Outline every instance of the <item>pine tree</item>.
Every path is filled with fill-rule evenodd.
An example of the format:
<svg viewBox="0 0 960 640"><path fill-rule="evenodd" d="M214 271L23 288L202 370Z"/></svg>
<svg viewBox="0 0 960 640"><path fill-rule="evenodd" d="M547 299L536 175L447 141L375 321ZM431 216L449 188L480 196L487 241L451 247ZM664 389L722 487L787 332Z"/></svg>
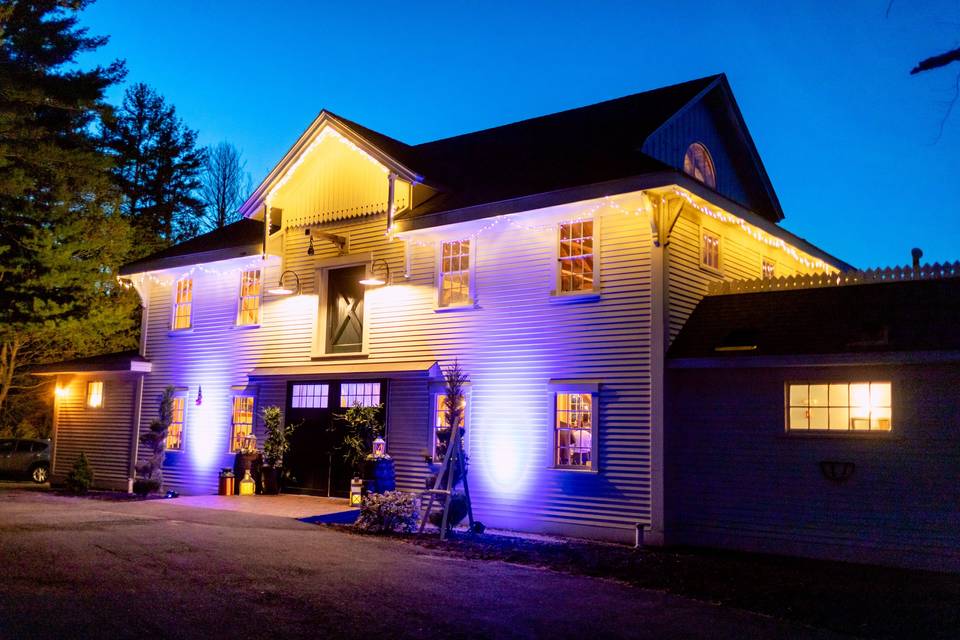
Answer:
<svg viewBox="0 0 960 640"><path fill-rule="evenodd" d="M199 231L204 211L203 202L196 196L201 185L199 178L204 160L204 151L196 146L197 132L186 127L176 113L176 109L154 90L141 82L127 89L121 106L105 120L102 132L104 144L114 158L113 179L123 195L121 210L137 232L137 247L131 259L195 236Z"/></svg>
<svg viewBox="0 0 960 640"><path fill-rule="evenodd" d="M89 3L83 0L3 1L0 5L0 426L8 429L29 417L38 402L36 382L24 373L25 365L135 346L135 296L117 286L115 269L129 250L129 226L116 212L117 194L110 179L111 158L102 152L92 131L109 111L103 93L125 75L122 61L83 70L74 64L78 53L95 50L107 41L77 26L77 13Z"/></svg>

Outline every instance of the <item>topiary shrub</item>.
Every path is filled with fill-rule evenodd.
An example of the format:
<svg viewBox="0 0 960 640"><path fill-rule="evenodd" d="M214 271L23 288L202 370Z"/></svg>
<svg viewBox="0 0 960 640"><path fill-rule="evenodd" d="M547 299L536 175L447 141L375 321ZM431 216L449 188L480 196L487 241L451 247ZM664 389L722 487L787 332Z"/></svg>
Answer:
<svg viewBox="0 0 960 640"><path fill-rule="evenodd" d="M369 494L363 498L360 514L354 526L359 530L372 533L412 532L416 527L418 522L420 509L419 499L415 494L398 491L390 491L380 494Z"/></svg>
<svg viewBox="0 0 960 640"><path fill-rule="evenodd" d="M65 488L67 492L76 495L81 495L86 493L92 484L94 479L94 474L88 459L82 451L79 456L75 461L65 480Z"/></svg>

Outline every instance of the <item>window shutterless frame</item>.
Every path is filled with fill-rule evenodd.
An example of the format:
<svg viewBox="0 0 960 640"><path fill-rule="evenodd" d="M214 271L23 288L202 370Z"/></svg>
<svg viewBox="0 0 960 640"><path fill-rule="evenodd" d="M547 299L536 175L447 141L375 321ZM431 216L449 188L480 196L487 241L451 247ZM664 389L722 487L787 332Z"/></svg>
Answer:
<svg viewBox="0 0 960 640"><path fill-rule="evenodd" d="M105 382L102 380L89 380L86 385L86 397L85 406L89 409L102 409L104 405Z"/></svg>
<svg viewBox="0 0 960 640"><path fill-rule="evenodd" d="M598 462L600 425L599 420L599 383L594 381L576 380L550 380L548 387L552 409L551 414L551 468L561 470L584 472L598 472Z"/></svg>
<svg viewBox="0 0 960 640"><path fill-rule="evenodd" d="M185 331L192 328L193 293L194 283L192 276L186 275L177 279L173 287L173 300L170 326L172 331Z"/></svg>
<svg viewBox="0 0 960 640"><path fill-rule="evenodd" d="M600 239L601 224L599 215L584 219L560 221L556 226L554 281L554 295L562 297L595 296L600 292L600 256L601 252Z"/></svg>
<svg viewBox="0 0 960 640"><path fill-rule="evenodd" d="M178 389L172 398L172 416L171 424L167 431L166 450L172 452L182 452L185 448L185 428L187 413L187 391Z"/></svg>
<svg viewBox="0 0 960 640"><path fill-rule="evenodd" d="M235 453L239 451L243 443L242 441L244 437L253 433L255 412L255 397L248 394L236 394L232 396L231 429L230 440L228 444L228 453Z"/></svg>
<svg viewBox="0 0 960 640"><path fill-rule="evenodd" d="M836 379L830 380L801 380L787 381L784 385L784 409L785 433L792 435L866 436L889 435L894 431L893 399L897 389L891 380Z"/></svg>
<svg viewBox="0 0 960 640"><path fill-rule="evenodd" d="M431 409L430 414L429 445L428 450L434 462L440 462L446 452L444 446L438 440L437 430L447 426L445 412L445 386L441 383L432 383L431 388ZM461 417L461 427L465 428L463 444L465 451L469 453L469 431L470 417L470 389L469 384L464 386L463 395L463 401Z"/></svg>
<svg viewBox="0 0 960 640"><path fill-rule="evenodd" d="M722 276L723 254L723 248L722 235L705 227L701 226L699 235L700 239L699 244L699 262L700 268Z"/></svg>
<svg viewBox="0 0 960 640"><path fill-rule="evenodd" d="M237 306L236 327L257 327L261 324L262 314L263 274L262 269L252 269L241 272Z"/></svg>
<svg viewBox="0 0 960 640"><path fill-rule="evenodd" d="M461 239L441 240L436 243L436 308L441 309L473 308L476 301L476 279L475 275L477 244L477 237Z"/></svg>

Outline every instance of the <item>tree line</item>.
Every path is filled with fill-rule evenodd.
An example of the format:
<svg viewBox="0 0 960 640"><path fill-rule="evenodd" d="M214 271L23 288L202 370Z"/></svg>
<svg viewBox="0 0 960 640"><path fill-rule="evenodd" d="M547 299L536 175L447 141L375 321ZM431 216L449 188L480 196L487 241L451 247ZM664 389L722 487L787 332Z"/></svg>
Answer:
<svg viewBox="0 0 960 640"><path fill-rule="evenodd" d="M117 267L170 245L229 224L238 218L238 209L251 186L241 153L229 141L205 148L198 145L198 132L188 127L165 98L142 82L128 86L119 105L108 104L107 91L127 79L123 60L82 70L77 63L78 55L101 48L108 40L79 26L78 16L91 0L0 0L0 435L46 436L50 428L51 382L28 374L33 364L137 348L140 310L137 295L118 284Z"/></svg>

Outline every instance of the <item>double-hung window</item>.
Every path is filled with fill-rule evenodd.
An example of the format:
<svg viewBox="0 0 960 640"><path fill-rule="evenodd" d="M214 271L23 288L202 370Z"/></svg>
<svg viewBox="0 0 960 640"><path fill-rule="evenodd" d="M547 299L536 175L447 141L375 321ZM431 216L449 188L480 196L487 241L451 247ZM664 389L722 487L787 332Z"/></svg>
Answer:
<svg viewBox="0 0 960 640"><path fill-rule="evenodd" d="M453 307L469 305L473 303L472 285L473 287L471 249L471 239L466 239L445 242L441 242L438 284L438 307Z"/></svg>
<svg viewBox="0 0 960 640"><path fill-rule="evenodd" d="M90 381L87 383L86 404L87 408L100 408L103 406L104 398L104 381Z"/></svg>
<svg viewBox="0 0 960 640"><path fill-rule="evenodd" d="M554 402L553 437L553 465L558 468L581 470L596 470L596 444L598 417L598 385L594 383L566 382L558 381L550 384Z"/></svg>
<svg viewBox="0 0 960 640"><path fill-rule="evenodd" d="M192 324L192 305L193 279L189 276L185 276L177 280L175 287L175 293L172 322L172 330L182 330L191 328Z"/></svg>
<svg viewBox="0 0 960 640"><path fill-rule="evenodd" d="M766 280L770 279L774 279L776 276L776 266L775 262L769 259L765 258L762 261L762 267L761 271L762 279Z"/></svg>
<svg viewBox="0 0 960 640"><path fill-rule="evenodd" d="M260 316L262 285L262 271L257 269L242 271L239 296L237 322L237 326L252 326L260 324Z"/></svg>
<svg viewBox="0 0 960 640"><path fill-rule="evenodd" d="M233 397L232 416L232 424L230 452L236 452L242 449L244 440L247 436L251 435L253 431L254 399L252 396L243 396L239 395Z"/></svg>
<svg viewBox="0 0 960 640"><path fill-rule="evenodd" d="M446 393L438 391L433 394L433 403L431 436L434 461L440 462L444 459L449 445L452 440L453 431L450 427ZM467 425L468 402L467 397L465 393L460 401L458 419L458 425L463 428Z"/></svg>
<svg viewBox="0 0 960 640"><path fill-rule="evenodd" d="M594 229L595 225L593 220L563 222L559 224L559 232L557 290L558 294L571 294L592 292L598 289L597 283Z"/></svg>
<svg viewBox="0 0 960 640"><path fill-rule="evenodd" d="M710 270L719 272L721 263L721 237L717 234L707 230L703 229L701 233L701 267Z"/></svg>
<svg viewBox="0 0 960 640"><path fill-rule="evenodd" d="M874 432L890 432L892 427L892 394L891 383L887 381L850 383L846 382L789 384L787 391L787 431Z"/></svg>
<svg viewBox="0 0 960 640"><path fill-rule="evenodd" d="M182 451L184 443L185 403L185 395L176 395L172 399L171 423L168 428L166 442L166 449L174 451Z"/></svg>

